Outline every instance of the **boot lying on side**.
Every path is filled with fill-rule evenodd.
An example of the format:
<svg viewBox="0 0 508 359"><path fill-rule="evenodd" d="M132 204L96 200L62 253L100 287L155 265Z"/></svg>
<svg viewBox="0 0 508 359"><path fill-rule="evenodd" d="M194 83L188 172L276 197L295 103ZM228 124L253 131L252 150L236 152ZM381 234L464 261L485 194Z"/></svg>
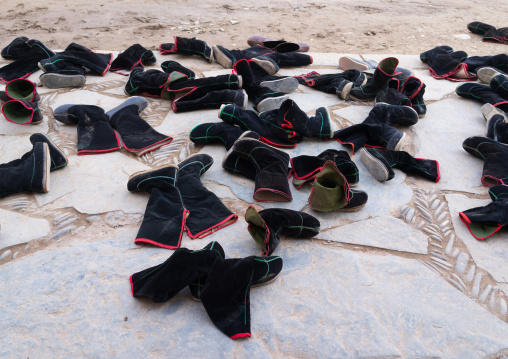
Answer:
<svg viewBox="0 0 508 359"><path fill-rule="evenodd" d="M50 153L50 172L64 167L68 164L68 160L64 152L46 135L42 133L35 133L30 136L30 141L34 146L38 143L45 143L48 145Z"/></svg>
<svg viewBox="0 0 508 359"><path fill-rule="evenodd" d="M493 186L499 184L508 184L508 145L496 141L486 137L473 136L468 138L463 142L462 146L464 150L472 155L485 161L481 181L485 186Z"/></svg>
<svg viewBox="0 0 508 359"><path fill-rule="evenodd" d="M48 70L41 75L39 79L42 85L47 88L55 89L59 88L76 87L80 87L84 86L86 82L85 71L84 67L75 64L69 61L63 60L59 62L59 69L54 69Z"/></svg>
<svg viewBox="0 0 508 359"><path fill-rule="evenodd" d="M233 146L233 150L239 157L249 161L254 165L256 172L255 183L254 200L262 202L287 201L292 201L292 194L289 185L287 175L288 175L289 155L258 140L250 138L244 138L235 142Z"/></svg>
<svg viewBox="0 0 508 359"><path fill-rule="evenodd" d="M47 143L43 142L36 142L32 150L22 156L21 159L17 159L5 164L0 164L0 198L13 194L25 191L38 192L48 192L50 188L50 177L51 160L49 147Z"/></svg>
<svg viewBox="0 0 508 359"><path fill-rule="evenodd" d="M481 111L484 117L487 122L486 128L486 132L485 136L495 141L503 143L508 145L508 115L501 110L490 104L486 104L482 106Z"/></svg>
<svg viewBox="0 0 508 359"><path fill-rule="evenodd" d="M248 224L248 231L259 246L261 247L263 256L271 255L279 245L281 240L281 236L285 236L293 238L310 238L316 236L320 230L320 221L308 213L296 211L288 209L276 208L265 209L258 212L253 206L249 206L245 215L245 219Z"/></svg>
<svg viewBox="0 0 508 359"><path fill-rule="evenodd" d="M486 67L480 67L477 71L477 75L479 80L484 83L489 84L494 77L498 75L502 75L508 78L508 74L496 68L488 66L484 66Z"/></svg>
<svg viewBox="0 0 508 359"><path fill-rule="evenodd" d="M38 102L32 102L24 100L11 100L4 103L2 107L2 111L5 118L9 121L16 124L23 125L31 124L34 125L40 124L43 120L43 116L39 108Z"/></svg>
<svg viewBox="0 0 508 359"><path fill-rule="evenodd" d="M459 217L466 225L471 234L478 240L483 240L493 235L508 225L508 186L504 185L497 185L489 188L489 194L493 202L485 206L472 208L459 213Z"/></svg>
<svg viewBox="0 0 508 359"><path fill-rule="evenodd" d="M205 41L199 40L195 38L186 38L174 36L174 43L163 43L159 45L159 50L161 54L172 54L193 55L197 55L203 58L209 62L213 62L213 54L212 50Z"/></svg>
<svg viewBox="0 0 508 359"><path fill-rule="evenodd" d="M482 41L486 42L503 43L508 43L508 28L502 28L498 29L491 25L477 21L473 21L467 25L468 30L472 32L483 36Z"/></svg>
<svg viewBox="0 0 508 359"><path fill-rule="evenodd" d="M161 98L163 91L168 84L171 74L153 69L145 71L140 67L135 67L131 72L128 80L124 88L124 93L129 96L140 95L144 96ZM184 80L188 77L182 73L179 77Z"/></svg>
<svg viewBox="0 0 508 359"><path fill-rule="evenodd" d="M374 70L378 67L379 63L373 60L369 60L365 61L348 56L343 57L339 58L339 68L346 71L351 70L355 70L363 72L369 72ZM412 70L403 68L397 66L394 72L398 73L397 77L403 82L403 80L413 75Z"/></svg>
<svg viewBox="0 0 508 359"><path fill-rule="evenodd" d="M134 297L145 297L150 298L153 302L160 303L168 301L192 282L208 275L215 261L225 257L224 251L218 242L212 241L201 250L190 250L186 248L177 249L166 261L158 265L133 274L130 278L131 290Z"/></svg>
<svg viewBox="0 0 508 359"><path fill-rule="evenodd" d="M491 86L481 84L477 83L465 83L460 85L456 88L456 92L459 96L483 103L488 103L504 111L508 111L508 98L504 98L494 91Z"/></svg>
<svg viewBox="0 0 508 359"><path fill-rule="evenodd" d="M136 67L142 67L145 65L155 64L156 60L154 53L150 50L148 50L139 44L134 44L129 47L123 52L119 54L116 59L112 62L111 66L110 71L118 73L124 75L128 75L131 70Z"/></svg>
<svg viewBox="0 0 508 359"><path fill-rule="evenodd" d="M479 56L471 56L464 60L464 64L466 65L469 72L476 73L480 68L485 67L490 67L495 68L499 71L506 73L508 72L508 54L504 53L495 55Z"/></svg>
<svg viewBox="0 0 508 359"><path fill-rule="evenodd" d="M368 198L367 192L359 190L351 190L345 176L339 171L334 162L328 160L316 176L309 199L309 205L314 210L322 212L349 212L358 211L366 205Z"/></svg>
<svg viewBox="0 0 508 359"><path fill-rule="evenodd" d="M341 150L328 149L316 156L301 155L290 159L293 177L293 185L299 190L305 183L312 182L327 161L333 161L339 170L346 178L350 186L356 186L359 181L359 172L357 166L351 159L347 151Z"/></svg>
<svg viewBox="0 0 508 359"><path fill-rule="evenodd" d="M185 227L190 239L203 238L237 221L238 216L230 211L213 192L209 191L202 183L200 177L210 168L213 163L213 158L206 154L194 154L178 164L179 170L177 184L185 209L190 212L186 220Z"/></svg>
<svg viewBox="0 0 508 359"><path fill-rule="evenodd" d="M441 79L445 78L451 81L474 81L477 77L464 62L468 56L464 51L453 51L453 48L446 46L438 46L430 50L424 52L420 54L421 61L429 65L429 72L434 78Z"/></svg>
<svg viewBox="0 0 508 359"><path fill-rule="evenodd" d="M377 181L386 181L391 180L394 176L394 172L391 168L396 168L406 173L417 175L435 182L438 182L440 178L439 167L439 163L434 160L415 158L405 151L400 151L384 150L376 148L362 148L360 152L362 162Z"/></svg>
<svg viewBox="0 0 508 359"><path fill-rule="evenodd" d="M0 91L0 101L5 102L12 100L23 100L31 102L36 102L40 101L40 96L37 91L37 85L30 80L21 78L22 79L17 79L10 82L5 86L5 91Z"/></svg>
<svg viewBox="0 0 508 359"><path fill-rule="evenodd" d="M95 154L116 151L121 148L121 143L116 133L113 129L106 114L102 108L92 105L81 105L68 104L60 106L53 111L55 119L60 122L67 124L76 124L78 141L77 146L77 155Z"/></svg>
<svg viewBox="0 0 508 359"><path fill-rule="evenodd" d="M170 74L174 72L177 72L182 74L186 76L188 80L192 80L195 79L195 73L191 70L185 67L179 63L175 61L166 61L161 64L161 67L164 72Z"/></svg>
<svg viewBox="0 0 508 359"><path fill-rule="evenodd" d="M322 92L337 95L340 99L345 100L349 99L349 94L352 87L362 87L367 81L367 77L359 71L355 70L348 70L341 73L333 74L320 74L314 71L307 74L298 75L293 77L301 84L315 89Z"/></svg>
<svg viewBox="0 0 508 359"><path fill-rule="evenodd" d="M259 35L255 35L248 38L247 42L249 46L259 45L258 44L271 49L276 52L308 52L310 47L308 43L302 42L294 43L283 40L277 40L267 37Z"/></svg>
<svg viewBox="0 0 508 359"><path fill-rule="evenodd" d="M192 142L198 145L220 144L224 146L227 152L222 163L222 167L229 172L240 174L254 181L256 172L254 165L249 161L242 159L233 151L232 146L236 140L246 137L258 139L260 138L256 132L250 131L245 131L239 127L222 122L220 123L207 123L199 124L190 130L189 137Z"/></svg>
<svg viewBox="0 0 508 359"><path fill-rule="evenodd" d="M140 116L140 112L147 106L148 102L145 98L139 97L131 97L123 103L115 108L107 112L110 124L120 135L122 144L125 149L136 154L136 155L141 156L147 153L155 150L172 142L172 137L161 134L155 130Z"/></svg>
<svg viewBox="0 0 508 359"><path fill-rule="evenodd" d="M126 188L131 192L139 192L144 191L150 193L143 220L135 240L135 244L151 244L160 247L170 249L176 249L180 247L181 241L185 226L185 221L189 213L184 207L181 195L176 185L178 172L178 167L174 165L168 165L159 169L140 172L134 174L130 177Z"/></svg>

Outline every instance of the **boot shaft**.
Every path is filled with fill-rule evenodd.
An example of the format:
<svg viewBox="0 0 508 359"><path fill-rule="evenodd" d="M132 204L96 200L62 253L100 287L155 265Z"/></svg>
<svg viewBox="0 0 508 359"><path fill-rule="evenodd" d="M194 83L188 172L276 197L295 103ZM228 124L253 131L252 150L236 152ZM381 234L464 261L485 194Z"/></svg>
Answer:
<svg viewBox="0 0 508 359"><path fill-rule="evenodd" d="M240 128L226 123L203 123L192 128L189 134L189 137L192 142L198 145L216 144L217 143L224 145L227 151L231 148L233 144L244 131Z"/></svg>
<svg viewBox="0 0 508 359"><path fill-rule="evenodd" d="M37 102L40 100L40 96L37 91L37 85L31 81L26 79L17 79L10 82L6 85L5 90L0 92L0 100L5 102L11 100L24 100L30 102Z"/></svg>
<svg viewBox="0 0 508 359"><path fill-rule="evenodd" d="M183 96L177 99L172 102L172 108L174 112L185 112L208 108L217 109L224 105L235 105L241 108L245 108L247 104L248 98L246 94L243 90L219 90L206 93L205 95L196 98L198 91Z"/></svg>

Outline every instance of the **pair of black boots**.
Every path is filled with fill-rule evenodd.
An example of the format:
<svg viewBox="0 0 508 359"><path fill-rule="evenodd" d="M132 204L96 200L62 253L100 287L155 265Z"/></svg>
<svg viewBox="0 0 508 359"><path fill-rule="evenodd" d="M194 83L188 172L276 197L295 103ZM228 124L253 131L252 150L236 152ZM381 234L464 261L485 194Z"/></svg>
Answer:
<svg viewBox="0 0 508 359"><path fill-rule="evenodd" d="M506 112L508 111L508 76L494 68L488 67L478 69L478 75L485 82L489 85L485 85L477 83L467 83L459 85L456 89L456 92L459 96L480 102L490 104Z"/></svg>
<svg viewBox="0 0 508 359"><path fill-rule="evenodd" d="M497 107L487 104L482 107L482 113L487 122L485 137L475 136L467 138L462 145L465 151L478 158L484 161L482 176L481 181L485 186L504 185L508 184L508 116Z"/></svg>
<svg viewBox="0 0 508 359"><path fill-rule="evenodd" d="M263 257L252 256L243 258L234 258L226 259L224 251L219 242L211 242L200 250L190 250L186 248L177 249L166 261L158 265L133 274L130 278L131 290L134 297L146 297L157 303L166 302L172 298L185 287L189 287L194 300L201 301L208 315L217 328L232 339L251 337L250 300L250 288L268 284L277 278L282 270L283 264L282 258L277 256Z"/></svg>
<svg viewBox="0 0 508 359"><path fill-rule="evenodd" d="M174 112L184 112L210 108L219 108L224 104L234 104L242 108L246 108L248 98L245 92L241 90L242 86L242 81L241 76L233 75L221 75L214 77L195 79L189 79L189 75L194 75L194 73L178 64L174 63L165 67L165 72L153 69L146 71L139 67L134 68L131 73L124 89L125 93L130 96L137 94L145 96L162 98L172 101L171 105Z"/></svg>
<svg viewBox="0 0 508 359"><path fill-rule="evenodd" d="M9 44L1 50L1 56L6 59L15 61L7 65L0 68L0 82L7 83L16 79L25 78L39 70L38 62L42 60L50 58L56 54L38 40L32 39L29 40L27 37L17 37Z"/></svg>
<svg viewBox="0 0 508 359"><path fill-rule="evenodd" d="M146 121L141 118L140 114L148 104L147 99L140 97L132 97L106 113L102 108L92 105L81 105L69 104L60 106L54 110L54 118L62 123L77 125L77 132L78 138L77 155L96 154L110 152L118 150L123 146L126 150L140 156L172 142L172 137L161 134L152 128Z"/></svg>
<svg viewBox="0 0 508 359"><path fill-rule="evenodd" d="M379 103L374 106L365 120L360 124L353 125L343 129L334 132L333 137L342 144L352 146L353 152L357 151L364 146L381 148L391 150L397 150L401 149L405 135L404 132L391 125L406 126L411 126L417 123L419 116L415 109L405 106L391 105Z"/></svg>
<svg viewBox="0 0 508 359"><path fill-rule="evenodd" d="M20 158L4 164L0 164L0 198L13 194L26 191L47 193L50 189L50 176L49 172L63 167L67 165L67 158L62 150L55 144L51 140L47 135L41 133L37 133L30 136L30 140L33 145L32 150L26 153Z"/></svg>
<svg viewBox="0 0 508 359"><path fill-rule="evenodd" d="M134 243L147 243L164 248L175 249L180 247L183 232L187 231L190 238L202 238L218 230L235 222L238 217L225 206L216 195L205 188L201 182L200 178L210 167L213 163L213 158L205 154L197 154L189 157L177 165L169 165L158 169L135 173L129 178L127 189L131 192L148 192L150 196L142 223Z"/></svg>
<svg viewBox="0 0 508 359"><path fill-rule="evenodd" d="M64 51L45 59L39 61L38 66L45 72L40 76L40 80L44 87L53 88L76 87L84 86L86 81L85 74L86 69L101 76L105 75L109 69L113 60L113 53L102 54L96 53L89 49L81 45L72 42Z"/></svg>
<svg viewBox="0 0 508 359"><path fill-rule="evenodd" d="M508 27L498 28L488 24L477 21L473 21L467 25L468 30L472 32L483 36L482 41L487 42L501 43L508 44Z"/></svg>
<svg viewBox="0 0 508 359"><path fill-rule="evenodd" d="M29 124L36 125L42 123L43 117L39 107L40 96L37 91L37 85L29 80L27 79L21 78L19 79L13 80L7 84L4 91L0 91L0 102L4 102L2 109L5 118L9 121L16 124L23 125Z"/></svg>

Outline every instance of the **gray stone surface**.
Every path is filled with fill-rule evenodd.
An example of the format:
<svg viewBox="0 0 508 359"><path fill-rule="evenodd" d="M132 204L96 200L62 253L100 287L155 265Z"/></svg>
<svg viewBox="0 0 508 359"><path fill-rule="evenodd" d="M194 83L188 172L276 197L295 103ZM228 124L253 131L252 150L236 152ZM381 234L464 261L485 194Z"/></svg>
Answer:
<svg viewBox="0 0 508 359"><path fill-rule="evenodd" d="M416 261L393 256L387 257L318 246L306 241L297 241L281 253L285 261L285 268L280 278L272 284L251 290L251 309L252 339L234 343L214 327L200 303L192 301L187 288L167 303L155 304L145 299L135 299L130 294L129 276L134 272L161 262L172 252L151 248L136 248L121 236L92 243L73 245L55 250L46 250L4 265L0 292L2 324L0 334L3 343L0 352L3 357L53 357L55 353L62 357L137 357L186 356L215 358L251 355L269 357L334 357L347 358L370 357L436 357L449 358L482 357L508 346L508 330L505 324L480 307ZM227 254L234 239L225 238L222 242ZM209 241L199 241L200 247ZM40 273L36 277L25 273Z"/></svg>
<svg viewBox="0 0 508 359"><path fill-rule="evenodd" d="M48 221L44 219L31 218L25 215L7 210L0 209L0 249L28 242L35 239L42 238L48 235L50 231L50 226Z"/></svg>
<svg viewBox="0 0 508 359"><path fill-rule="evenodd" d="M335 242L340 242L372 247L381 248L404 252L418 253L422 254L427 253L428 239L425 235L409 226L404 222L390 216L381 216L352 223L320 232L316 237L317 238Z"/></svg>

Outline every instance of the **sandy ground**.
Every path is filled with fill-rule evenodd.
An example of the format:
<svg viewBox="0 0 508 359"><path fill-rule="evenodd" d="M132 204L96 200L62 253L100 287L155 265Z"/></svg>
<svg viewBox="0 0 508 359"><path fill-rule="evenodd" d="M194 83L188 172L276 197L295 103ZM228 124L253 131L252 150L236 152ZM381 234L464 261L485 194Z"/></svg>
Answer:
<svg viewBox="0 0 508 359"><path fill-rule="evenodd" d="M172 35L188 37L196 36L212 45L220 44L230 48L245 48L248 36L255 34L264 34L273 38L309 42L313 52L418 54L437 45L449 45L458 50L463 50L472 55L491 55L508 51L508 46L499 44L481 43L481 36L470 33L465 26L472 21L483 21L498 27L508 26L508 0L465 2L461 0L403 1L390 0L344 1L333 1L321 0L317 2L268 0L244 1L212 0L203 1L189 0L170 1L158 0L95 0L91 3L74 0L33 0L29 2L17 0L9 1L3 0L0 15L0 46L5 46L16 36L25 36L38 39L55 49L63 49L72 41L93 49L114 50L121 51L136 42L154 50L161 42L172 42ZM239 21L232 25L230 20Z"/></svg>

